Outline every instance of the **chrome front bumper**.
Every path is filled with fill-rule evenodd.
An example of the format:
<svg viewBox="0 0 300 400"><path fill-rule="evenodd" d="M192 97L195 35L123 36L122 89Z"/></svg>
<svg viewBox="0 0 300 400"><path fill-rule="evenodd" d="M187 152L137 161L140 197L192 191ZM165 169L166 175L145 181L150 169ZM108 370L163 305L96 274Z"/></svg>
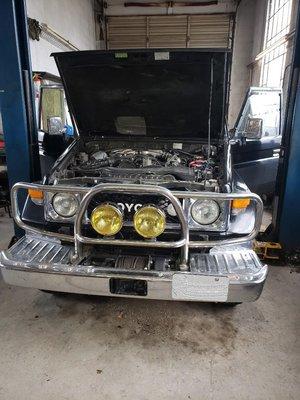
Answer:
<svg viewBox="0 0 300 400"><path fill-rule="evenodd" d="M180 267L181 271L185 271L189 270L188 262L189 258L189 253L191 249L197 249L210 248L221 245L225 246L234 244L239 245L247 242L255 238L258 233L261 224L263 209L263 204L259 196L253 193L246 192L240 193L223 193L207 192L171 191L161 186L134 184L99 184L91 188L83 187L75 187L59 185L49 185L31 184L19 182L14 185L11 192L12 202L12 214L17 225L29 233L46 235L64 241L74 242L74 252L73 259L82 259L84 245L123 246L129 247L170 249L181 248ZM82 229L82 222L89 204L94 196L105 192L117 194L120 193L133 194L137 196L144 194L160 195L168 199L173 206L180 223L180 230L181 238L175 241L164 241L159 239L151 241L142 239L138 240L132 240L103 237L96 238L85 236ZM256 209L255 214L255 222L249 233L230 238L226 238L221 240L190 240L190 235L188 222L181 205L178 199L191 199L212 199L218 201L225 201L230 202L236 199L248 199L255 204ZM48 193L73 193L83 195L74 223L74 230L73 235L49 231L26 224L22 219L18 203L18 196L19 190L28 190L32 189Z"/></svg>
<svg viewBox="0 0 300 400"><path fill-rule="evenodd" d="M254 301L260 296L267 274L268 269L266 265L262 265L257 256L253 251L245 246L221 246L212 248L209 254L196 253L190 254L189 271L155 271L151 270L139 271L133 269L105 268L101 266L87 265L74 261L74 245L62 245L59 240L43 236L28 235L21 239L11 248L0 253L0 267L4 281L8 284L54 291L88 294L106 296L139 297L138 294L115 293L112 289L111 280L118 279L143 282L147 289L142 298L151 299L195 301L228 302L245 302Z"/></svg>

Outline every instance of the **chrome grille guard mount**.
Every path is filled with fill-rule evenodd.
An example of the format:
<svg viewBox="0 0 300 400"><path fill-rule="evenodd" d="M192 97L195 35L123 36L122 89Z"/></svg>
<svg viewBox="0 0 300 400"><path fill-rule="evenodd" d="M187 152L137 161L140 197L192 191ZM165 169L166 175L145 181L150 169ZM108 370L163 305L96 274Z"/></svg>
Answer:
<svg viewBox="0 0 300 400"><path fill-rule="evenodd" d="M239 244L254 239L259 231L261 223L263 211L263 205L262 201L258 195L251 193L234 193L192 192L171 191L163 187L157 186L137 184L99 184L91 188L78 187L61 185L50 185L32 184L20 182L15 184L11 190L12 204L12 213L16 224L27 232L55 237L61 240L74 242L74 259L78 260L82 255L82 244L105 245L121 245L134 247L171 248L182 248L181 256L180 270L188 270L188 264L189 248L207 248L219 245ZM91 238L82 235L82 220L90 201L95 194L104 193L102 192L125 193L135 194L138 196L142 194L155 194L163 196L169 200L173 206L175 210L181 226L181 238L176 241L155 241L142 239L140 240L131 240L108 238ZM252 231L246 235L223 240L193 241L189 241L189 232L188 223L183 211L182 207L178 199L188 199L186 198L201 199L208 199L228 201L247 198L256 204L255 222ZM23 222L18 204L18 193L20 189L33 189L51 193L65 192L72 193L77 193L83 196L74 224L74 235L67 235L46 230L42 228L33 227Z"/></svg>

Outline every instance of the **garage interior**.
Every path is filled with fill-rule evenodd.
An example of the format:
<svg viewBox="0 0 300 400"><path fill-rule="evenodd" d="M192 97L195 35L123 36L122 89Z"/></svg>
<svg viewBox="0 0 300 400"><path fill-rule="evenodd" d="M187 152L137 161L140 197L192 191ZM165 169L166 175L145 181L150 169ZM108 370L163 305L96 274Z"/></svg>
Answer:
<svg viewBox="0 0 300 400"><path fill-rule="evenodd" d="M161 49L161 53L175 49L226 49L232 58L229 88L227 126L229 132L236 128L245 97L251 87L280 88L280 118L275 136L262 138L271 142L271 157L277 160L272 187L268 193L261 192L265 207L263 220L256 249L270 267L264 290L258 301L229 308L225 305L194 302L147 300L133 298L103 297L74 294L53 294L34 289L7 285L0 276L0 400L31 399L237 399L298 399L300 391L300 343L299 339L300 319L299 307L300 293L299 267L300 231L300 213L297 202L300 165L298 136L300 112L299 99L300 37L298 0L248 0L184 1L142 0L129 2L120 0L1 0L0 12L3 21L0 32L4 40L0 45L2 52L0 64L0 250L6 249L15 235L23 235L11 217L9 192L6 181L8 175L9 187L19 181L28 182L37 181L49 168L48 160L41 162L37 157L39 145L37 130L40 87L46 79L54 83L59 74L51 53L83 50L114 51L121 56L129 49ZM253 168L253 162L268 156L254 155L246 160L246 170ZM247 185L254 193L256 188L251 179L260 172L251 172ZM34 124L28 124L28 112Z"/></svg>

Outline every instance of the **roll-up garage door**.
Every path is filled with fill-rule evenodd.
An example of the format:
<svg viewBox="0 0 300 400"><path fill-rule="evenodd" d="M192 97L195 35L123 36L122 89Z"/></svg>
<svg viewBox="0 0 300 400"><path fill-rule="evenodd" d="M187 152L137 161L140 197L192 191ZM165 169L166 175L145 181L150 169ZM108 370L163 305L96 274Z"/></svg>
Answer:
<svg viewBox="0 0 300 400"><path fill-rule="evenodd" d="M107 49L142 48L231 48L233 17L231 14L202 14L200 15L180 15L158 16L115 16L107 17Z"/></svg>

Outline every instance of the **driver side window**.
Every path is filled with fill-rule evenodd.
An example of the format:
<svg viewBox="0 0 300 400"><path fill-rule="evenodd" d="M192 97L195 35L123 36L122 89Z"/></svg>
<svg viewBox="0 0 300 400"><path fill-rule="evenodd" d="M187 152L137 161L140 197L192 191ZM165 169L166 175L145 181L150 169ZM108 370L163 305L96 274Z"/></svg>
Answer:
<svg viewBox="0 0 300 400"><path fill-rule="evenodd" d="M237 133L241 136L250 139L259 139L265 137L275 137L280 135L280 91L261 91L257 90L250 93L248 97L241 117L237 127Z"/></svg>

